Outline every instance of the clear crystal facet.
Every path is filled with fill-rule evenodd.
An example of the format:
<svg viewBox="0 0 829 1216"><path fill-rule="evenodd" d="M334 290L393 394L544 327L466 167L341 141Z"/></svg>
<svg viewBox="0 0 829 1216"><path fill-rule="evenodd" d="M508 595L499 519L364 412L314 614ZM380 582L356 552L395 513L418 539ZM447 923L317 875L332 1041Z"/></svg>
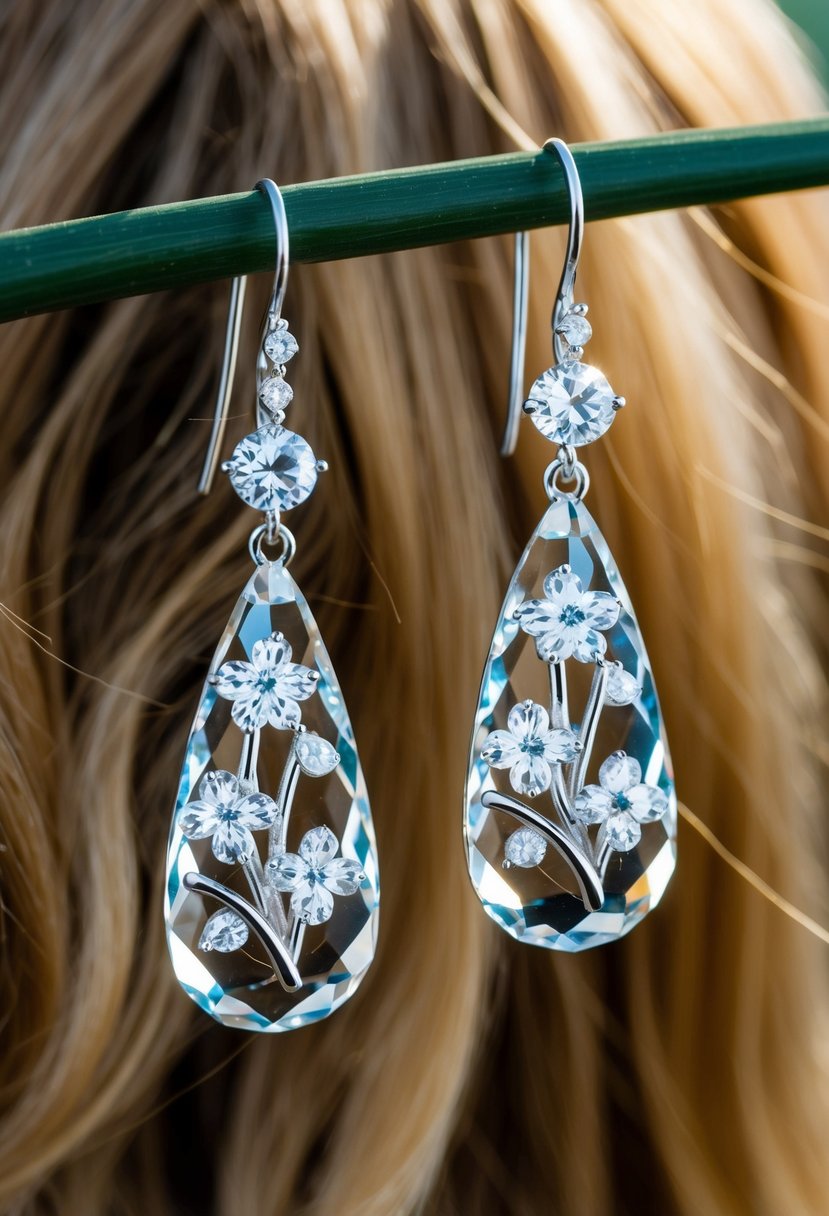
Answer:
<svg viewBox="0 0 829 1216"><path fill-rule="evenodd" d="M296 338L289 331L285 322L281 320L276 327L268 333L265 339L264 348L266 354L271 361L278 365L284 365L297 353L299 348Z"/></svg>
<svg viewBox="0 0 829 1216"><path fill-rule="evenodd" d="M237 950L246 944L249 934L248 927L238 914L228 909L220 909L209 918L204 927L198 943L199 950L207 952L212 950L227 953Z"/></svg>
<svg viewBox="0 0 829 1216"><path fill-rule="evenodd" d="M587 318L579 313L571 312L563 317L556 330L563 336L570 346L578 346L583 347L592 337L592 327Z"/></svg>
<svg viewBox="0 0 829 1216"><path fill-rule="evenodd" d="M571 952L612 941L627 933L661 898L675 865L676 802L668 751L649 661L627 592L605 541L584 504L557 499L550 505L522 557L506 595L484 671L473 735L466 795L465 827L468 865L474 886L488 914L518 940ZM555 781L530 802L511 785L509 767L495 767L488 751L493 735L508 731L511 711L528 700L551 708L555 682L565 673L571 727L577 733L602 667L578 660L575 654L557 665L539 659L534 637L523 629L518 608L529 601L544 599L550 574L566 566L579 578L583 591L607 593L622 605L619 613L604 631L607 664L620 663L636 687L631 703L614 704L607 695L574 805L573 838L588 841L587 850L604 860L603 903L596 911L588 908L570 863L547 841L541 867L519 843L538 835L509 809L522 804L557 825L556 799L573 770L562 764L558 795ZM632 691L629 681L618 679L626 694Z"/></svg>
<svg viewBox="0 0 829 1216"><path fill-rule="evenodd" d="M295 1028L324 1018L355 992L373 957L377 935L379 891L375 840L364 779L342 693L309 607L288 571L278 562L258 566L238 601L211 664L185 754L168 851L165 902L168 943L177 977L194 1002L224 1025L269 1032ZM212 678L225 665L254 663L254 656L274 651L276 634L291 648L291 662L317 673L313 692L299 702L304 732L267 726L253 732L244 730L233 717L234 700L222 695ZM189 889L189 874L217 882L255 906L256 870L266 878L265 903L274 923L283 923L283 940L290 940L290 919L296 907L302 913L296 958L303 985L297 992L287 991L276 979L263 944L251 927L243 950L231 945L242 930L218 897ZM257 851L244 862L219 860L214 852L206 816L195 836L185 834L189 806L203 798L206 773L225 774L212 784L226 814L241 814ZM272 802L279 802L283 775L294 764L295 780L287 814L272 814ZM283 884L269 882L270 860L283 857ZM307 765L315 753L320 776L299 761L299 742L305 741ZM226 777L244 770L235 790ZM296 880L289 878L289 859L296 859Z"/></svg>
<svg viewBox="0 0 829 1216"><path fill-rule="evenodd" d="M525 868L537 866L543 861L546 853L546 842L540 834L533 829L523 828L513 833L507 840L505 846L505 860L512 865Z"/></svg>
<svg viewBox="0 0 829 1216"><path fill-rule="evenodd" d="M304 772L313 776L324 776L336 768L340 760L339 755L328 741L313 733L307 732L299 736L296 743L296 752L299 763Z"/></svg>
<svg viewBox="0 0 829 1216"><path fill-rule="evenodd" d="M318 475L316 457L304 438L274 422L244 437L237 445L232 456L225 466L234 489L245 502L263 512L277 512L292 508L305 500L314 489Z"/></svg>
<svg viewBox="0 0 829 1216"><path fill-rule="evenodd" d="M622 706L630 704L640 696L642 690L637 680L631 673L627 672L620 666L612 664L609 671L606 688L606 697L608 702L617 706Z"/></svg>
<svg viewBox="0 0 829 1216"><path fill-rule="evenodd" d="M293 398L293 388L280 376L271 376L264 380L259 392L260 401L274 414L286 408Z"/></svg>
<svg viewBox="0 0 829 1216"><path fill-rule="evenodd" d="M605 376L596 368L577 361L567 360L547 370L533 383L524 408L540 432L553 442L574 446L582 446L599 438L607 431L615 417L615 394Z"/></svg>

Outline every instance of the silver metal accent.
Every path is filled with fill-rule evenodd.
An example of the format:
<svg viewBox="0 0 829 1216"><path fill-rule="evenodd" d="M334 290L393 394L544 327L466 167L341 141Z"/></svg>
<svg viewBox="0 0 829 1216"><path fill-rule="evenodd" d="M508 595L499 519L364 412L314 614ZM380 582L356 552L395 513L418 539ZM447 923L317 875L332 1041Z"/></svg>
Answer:
<svg viewBox="0 0 829 1216"><path fill-rule="evenodd" d="M284 524L280 524L275 537L271 540L269 525L267 521L256 527L249 537L249 552L256 565L261 566L269 562L279 562L287 567L296 553L296 540L293 534ZM274 557L267 557L263 550L263 543L282 542L282 551Z"/></svg>
<svg viewBox="0 0 829 1216"><path fill-rule="evenodd" d="M570 352L569 345L557 330L567 312L574 310L583 315L587 308L574 304L573 293L584 232L584 203L578 170L568 144L554 137L544 143L542 151L558 155L565 176L570 206L567 246L565 260L552 314L553 351L557 362L561 362ZM500 451L505 458L514 452L517 440L523 394L523 380L527 325L529 277L528 252L528 233L516 233L515 250L513 326L507 416Z"/></svg>
<svg viewBox="0 0 829 1216"><path fill-rule="evenodd" d="M200 494L208 494L212 486L229 411L237 360L239 337L246 291L246 276L239 276L232 280L226 327L225 345L214 413L213 426L198 488ZM289 232L283 198L277 185L269 179L261 179L255 186L269 201L273 215L276 244L275 269L273 288L263 327L257 361L257 396L263 380L268 373L268 362L264 350L265 338L279 321L287 287L289 264Z"/></svg>
<svg viewBox="0 0 829 1216"><path fill-rule="evenodd" d="M568 834L549 820L540 812L527 806L518 800L494 790L484 792L481 801L483 806L512 815L524 825L537 831L556 849L568 865L576 878L585 908L591 911L598 911L604 903L604 889L598 873L590 860L577 846Z"/></svg>
<svg viewBox="0 0 829 1216"><path fill-rule="evenodd" d="M584 465L576 460L569 473L561 457L557 456L548 467L544 475L544 487L549 499L565 499L571 501L579 501L586 495L590 482L589 473ZM562 486L561 481L576 483L569 491Z"/></svg>
<svg viewBox="0 0 829 1216"><path fill-rule="evenodd" d="M219 882L195 871L190 871L183 876L182 882L187 890L194 893L213 897L237 913L256 934L263 946L282 986L287 992L297 992L302 986L302 979L289 950L263 915L242 896Z"/></svg>

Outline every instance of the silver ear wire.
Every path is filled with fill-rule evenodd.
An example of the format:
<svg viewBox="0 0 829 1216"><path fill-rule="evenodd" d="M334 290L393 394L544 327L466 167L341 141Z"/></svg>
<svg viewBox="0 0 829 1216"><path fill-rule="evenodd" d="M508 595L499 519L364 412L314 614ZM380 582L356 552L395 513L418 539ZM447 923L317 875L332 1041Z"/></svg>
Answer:
<svg viewBox="0 0 829 1216"><path fill-rule="evenodd" d="M209 493L213 483L228 417L235 375L247 280L243 275L232 279L227 318L223 359L217 392L212 430L197 491L204 496ZM276 247L274 284L263 327L257 364L257 395L268 369L264 348L265 338L279 321L288 281L289 259L289 233L284 203L278 186L271 179L261 179L254 187L265 195L270 203L273 216ZM260 416L258 426L264 421Z"/></svg>
<svg viewBox="0 0 829 1216"><path fill-rule="evenodd" d="M584 204L580 180L575 161L567 144L557 137L544 142L543 151L557 154L564 172L570 206L568 238L565 260L552 314L553 347L556 360L560 362L566 355L569 346L559 331L562 320L573 307L573 293L584 231ZM522 404L528 306L529 274L529 233L520 231L515 237L513 324L507 416L500 451L502 456L510 456L516 448Z"/></svg>

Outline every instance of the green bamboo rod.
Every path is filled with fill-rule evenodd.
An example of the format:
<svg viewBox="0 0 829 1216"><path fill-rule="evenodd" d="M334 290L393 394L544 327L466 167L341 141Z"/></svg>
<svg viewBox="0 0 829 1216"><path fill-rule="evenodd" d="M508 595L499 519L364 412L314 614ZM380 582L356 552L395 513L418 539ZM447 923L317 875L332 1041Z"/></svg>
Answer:
<svg viewBox="0 0 829 1216"><path fill-rule="evenodd" d="M271 211L261 193L253 192L182 202L71 221L0 234L0 321L80 305L174 288L269 269L274 263ZM294 262L324 261L393 251L556 224L566 219L567 201L559 164L544 153L517 153L287 186L283 188ZM723 130L690 130L619 142L576 145L573 149L583 184L587 220L705 204L829 184L829 116L805 121Z"/></svg>

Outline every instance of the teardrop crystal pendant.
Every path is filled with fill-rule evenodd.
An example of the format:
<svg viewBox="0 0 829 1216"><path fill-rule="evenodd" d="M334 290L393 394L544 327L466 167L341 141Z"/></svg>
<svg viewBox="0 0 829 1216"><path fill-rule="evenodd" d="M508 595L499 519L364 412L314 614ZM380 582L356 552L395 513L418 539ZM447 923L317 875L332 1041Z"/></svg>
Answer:
<svg viewBox="0 0 829 1216"><path fill-rule="evenodd" d="M675 861L676 798L661 713L644 643L625 587L604 538L581 501L555 497L524 552L509 587L485 666L473 732L466 794L465 827L468 863L473 885L488 914L517 940L572 952L621 938L658 903L673 872Z"/></svg>
<svg viewBox="0 0 829 1216"><path fill-rule="evenodd" d="M165 908L168 942L176 975L191 999L225 1026L270 1032L292 1029L324 1018L353 994L374 956L378 922L379 887L374 833L364 780L347 711L333 668L308 605L283 563L262 561L245 587L213 658L186 749L168 848Z"/></svg>

